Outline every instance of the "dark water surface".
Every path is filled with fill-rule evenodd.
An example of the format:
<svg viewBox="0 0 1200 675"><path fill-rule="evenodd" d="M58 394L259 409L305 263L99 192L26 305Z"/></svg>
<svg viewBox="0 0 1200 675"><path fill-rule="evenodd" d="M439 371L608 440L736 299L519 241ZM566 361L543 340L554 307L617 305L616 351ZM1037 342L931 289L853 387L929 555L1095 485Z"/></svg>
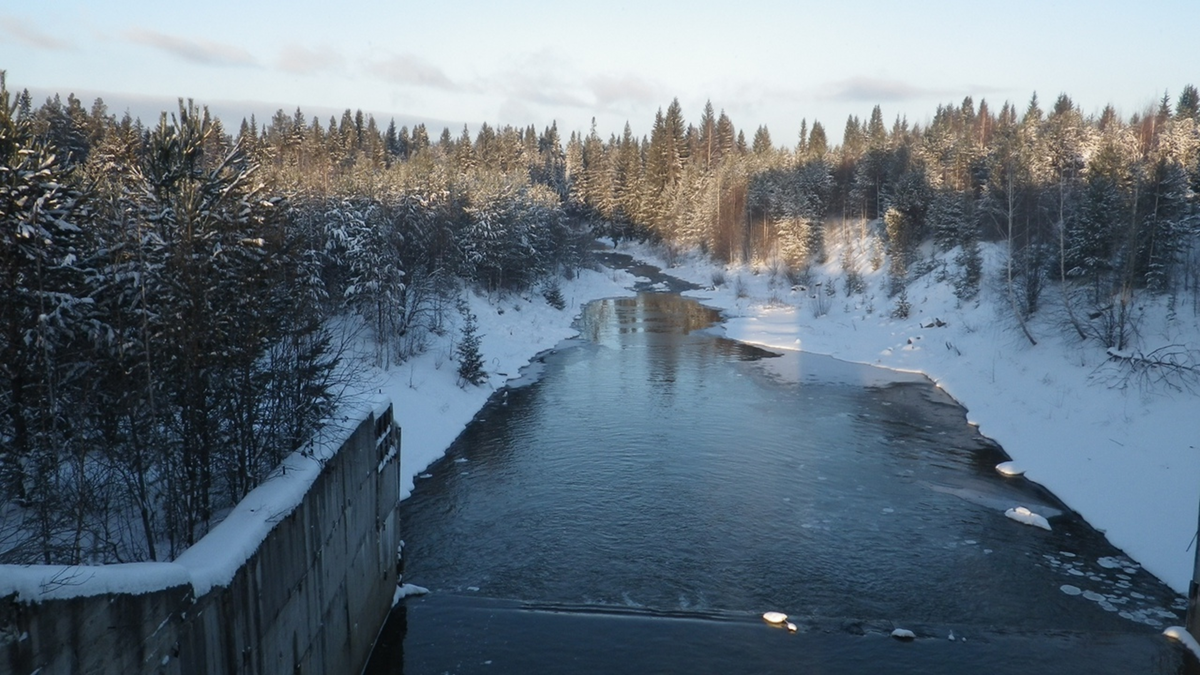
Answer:
<svg viewBox="0 0 1200 675"><path fill-rule="evenodd" d="M429 587L431 595L403 602L386 627L369 673L669 672L1080 672L1195 672L1195 662L1159 635L1161 626L1183 622L1183 601L1037 485L995 473L1004 452L975 431L955 402L924 378L794 352L780 356L712 335L716 313L676 294L647 294L589 304L580 322L581 337L546 356L538 380L495 397L401 505L407 582ZM1050 518L1049 532L1006 519L1004 509L1020 505ZM795 635L767 626L757 617L766 610L786 611L800 627ZM894 627L911 628L920 637L912 644L887 637Z"/></svg>

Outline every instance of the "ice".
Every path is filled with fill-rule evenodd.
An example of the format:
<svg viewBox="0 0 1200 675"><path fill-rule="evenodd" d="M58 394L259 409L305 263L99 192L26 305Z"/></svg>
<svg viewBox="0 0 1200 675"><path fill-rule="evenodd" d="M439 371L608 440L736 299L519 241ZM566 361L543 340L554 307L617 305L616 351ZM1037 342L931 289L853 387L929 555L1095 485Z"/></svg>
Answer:
<svg viewBox="0 0 1200 675"><path fill-rule="evenodd" d="M891 637L904 641L910 641L915 639L916 635L911 630L900 628L896 628L891 633Z"/></svg>
<svg viewBox="0 0 1200 675"><path fill-rule="evenodd" d="M1016 521L1050 531L1051 527L1048 521L1042 516L1032 512L1025 507L1021 506L1005 510L1005 515L1009 518Z"/></svg>
<svg viewBox="0 0 1200 675"><path fill-rule="evenodd" d="M1183 644L1188 649L1198 658L1200 658L1200 646L1195 639L1184 627L1178 626L1170 626L1163 631L1164 635Z"/></svg>
<svg viewBox="0 0 1200 675"><path fill-rule="evenodd" d="M1010 461L1006 461L996 466L996 471L1002 475L1007 476L1019 476L1024 474L1024 469L1019 466L1016 462Z"/></svg>
<svg viewBox="0 0 1200 675"><path fill-rule="evenodd" d="M1076 586L1067 584L1063 584L1065 585L1060 586L1060 591L1067 595L1072 596L1078 596L1082 594L1082 590Z"/></svg>
<svg viewBox="0 0 1200 675"><path fill-rule="evenodd" d="M392 603L393 608L401 600L407 597L428 594L430 591L426 588L412 584L405 583L396 587L394 593Z"/></svg>
<svg viewBox="0 0 1200 675"><path fill-rule="evenodd" d="M786 621L788 617L786 614L775 611L769 611L762 614L763 621L774 624L780 624Z"/></svg>

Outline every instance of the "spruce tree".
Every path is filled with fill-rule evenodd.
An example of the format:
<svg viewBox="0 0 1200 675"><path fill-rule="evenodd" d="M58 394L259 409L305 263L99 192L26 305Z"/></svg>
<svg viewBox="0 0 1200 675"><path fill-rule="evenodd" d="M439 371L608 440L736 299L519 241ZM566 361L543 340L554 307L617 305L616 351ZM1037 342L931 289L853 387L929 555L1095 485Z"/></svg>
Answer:
<svg viewBox="0 0 1200 675"><path fill-rule="evenodd" d="M477 317L469 309L465 301L461 299L457 302L459 312L462 318L461 336L455 350L458 363L457 371L460 387L469 384L478 386L487 381L487 374L483 367L483 357L480 349L482 337L477 332Z"/></svg>

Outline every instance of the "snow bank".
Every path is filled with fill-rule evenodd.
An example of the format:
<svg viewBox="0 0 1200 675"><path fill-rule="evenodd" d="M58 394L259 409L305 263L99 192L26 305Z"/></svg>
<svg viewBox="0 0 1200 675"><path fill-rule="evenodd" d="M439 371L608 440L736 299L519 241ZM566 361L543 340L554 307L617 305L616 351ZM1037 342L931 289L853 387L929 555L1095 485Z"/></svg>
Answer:
<svg viewBox="0 0 1200 675"><path fill-rule="evenodd" d="M1196 658L1200 659L1200 646L1195 639L1184 627L1176 626L1170 626L1163 631L1164 635L1179 642L1185 646Z"/></svg>
<svg viewBox="0 0 1200 675"><path fill-rule="evenodd" d="M327 426L309 445L286 458L272 477L246 495L221 523L177 558L175 562L188 570L197 597L202 596L214 587L229 586L238 569L251 557L268 535L275 524L295 510L319 475L324 465L355 431L368 412L378 415L387 409L386 399L374 399L359 409L343 411L346 417Z"/></svg>
<svg viewBox="0 0 1200 675"><path fill-rule="evenodd" d="M192 576L187 568L179 564L151 562L90 566L34 565L0 565L0 598L15 594L17 600L28 603L114 593L137 595L189 584Z"/></svg>
<svg viewBox="0 0 1200 675"><path fill-rule="evenodd" d="M369 413L382 414L388 405L386 399L374 398L343 412L345 417L328 425L309 445L286 457L274 475L247 495L212 531L170 563L153 562L92 566L0 565L0 597L16 594L19 601L32 602L116 593L139 595L191 583L196 597L202 596L214 587L227 586L241 567L260 546L276 523L297 508L329 458L333 456Z"/></svg>
<svg viewBox="0 0 1200 675"><path fill-rule="evenodd" d="M533 357L578 334L571 326L583 305L595 299L630 295L634 276L624 272L583 270L573 280L561 282L561 290L567 304L564 310L553 309L538 293L489 297L473 295L469 298L470 311L476 315L487 382L481 386L459 386L453 350L460 333L454 327L422 354L390 370L375 372L376 391L393 401L396 420L402 430L401 470L402 474L401 499L411 495L415 476L423 474L430 464L439 459L495 391L501 387L527 385L540 373L539 368L526 368Z"/></svg>
<svg viewBox="0 0 1200 675"><path fill-rule="evenodd" d="M725 336L776 350L801 350L899 370L923 372L968 409L968 418L983 434L999 442L1029 479L1044 485L1152 573L1180 593L1187 591L1196 549L1191 548L1200 501L1200 399L1191 393L1114 388L1101 375L1110 357L1099 344L1081 343L1063 330L1055 315L1061 300L1053 284L1043 294L1043 308L1030 326L1039 343L1031 346L1016 327L1006 302L984 283L980 301L960 303L948 283L935 283L932 272L913 282L907 290L912 312L905 320L890 317L896 301L887 297L883 270L864 275L867 292L848 296L840 264L841 251L835 247L827 256L831 263L811 269L815 281L822 281L821 294L833 287L835 295L814 300L812 291L742 266L724 270L725 286L689 294L726 313ZM1143 308L1142 335L1148 349L1164 344L1200 345L1200 319L1181 308L1174 322L1165 321L1166 308L1147 303ZM715 265L695 256L665 271L703 286L712 284ZM998 278L999 249L985 249L986 279ZM657 260L648 248L630 248L639 259Z"/></svg>

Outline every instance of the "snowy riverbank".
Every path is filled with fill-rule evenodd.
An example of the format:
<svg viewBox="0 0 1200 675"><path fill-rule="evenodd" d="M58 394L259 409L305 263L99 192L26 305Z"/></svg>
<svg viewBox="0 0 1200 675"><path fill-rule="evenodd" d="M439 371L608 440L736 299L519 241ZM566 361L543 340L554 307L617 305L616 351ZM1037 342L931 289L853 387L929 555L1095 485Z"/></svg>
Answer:
<svg viewBox="0 0 1200 675"><path fill-rule="evenodd" d="M581 270L574 279L562 282L563 309L555 309L537 292L491 297L469 294L470 310L476 317L487 381L479 386L459 387L454 349L462 334L457 328L448 331L423 353L394 368L374 373L374 390L393 401L396 419L402 430L401 470L402 474L401 498L411 494L415 477L442 456L495 390L517 375L536 355L577 334L571 326L586 302L601 298L630 295L634 277L622 271Z"/></svg>
<svg viewBox="0 0 1200 675"><path fill-rule="evenodd" d="M813 269L813 288L801 291L765 270L731 267L726 270L703 259L688 256L664 271L709 288L723 274L723 285L689 294L725 311L727 337L776 349L797 349L895 369L924 372L968 409L968 419L1003 446L1029 478L1048 487L1136 561L1180 593L1185 593L1192 572L1200 493L1200 395L1166 389L1114 388L1104 348L1075 341L1053 320L1056 288L1046 290L1043 313L1031 327L1040 343L1033 347L1021 334L994 288L985 283L979 302L959 303L948 283L934 283L932 273L914 282L908 292L912 313L904 320L890 318L895 301L886 296L883 271L865 275L867 292L847 297L837 250L828 265ZM1200 322L1184 307L1174 323L1166 323L1164 307L1146 306L1140 334L1145 350L1169 343L1200 348ZM634 247L627 251L643 259L664 264L650 248ZM993 265L984 279L997 277Z"/></svg>

